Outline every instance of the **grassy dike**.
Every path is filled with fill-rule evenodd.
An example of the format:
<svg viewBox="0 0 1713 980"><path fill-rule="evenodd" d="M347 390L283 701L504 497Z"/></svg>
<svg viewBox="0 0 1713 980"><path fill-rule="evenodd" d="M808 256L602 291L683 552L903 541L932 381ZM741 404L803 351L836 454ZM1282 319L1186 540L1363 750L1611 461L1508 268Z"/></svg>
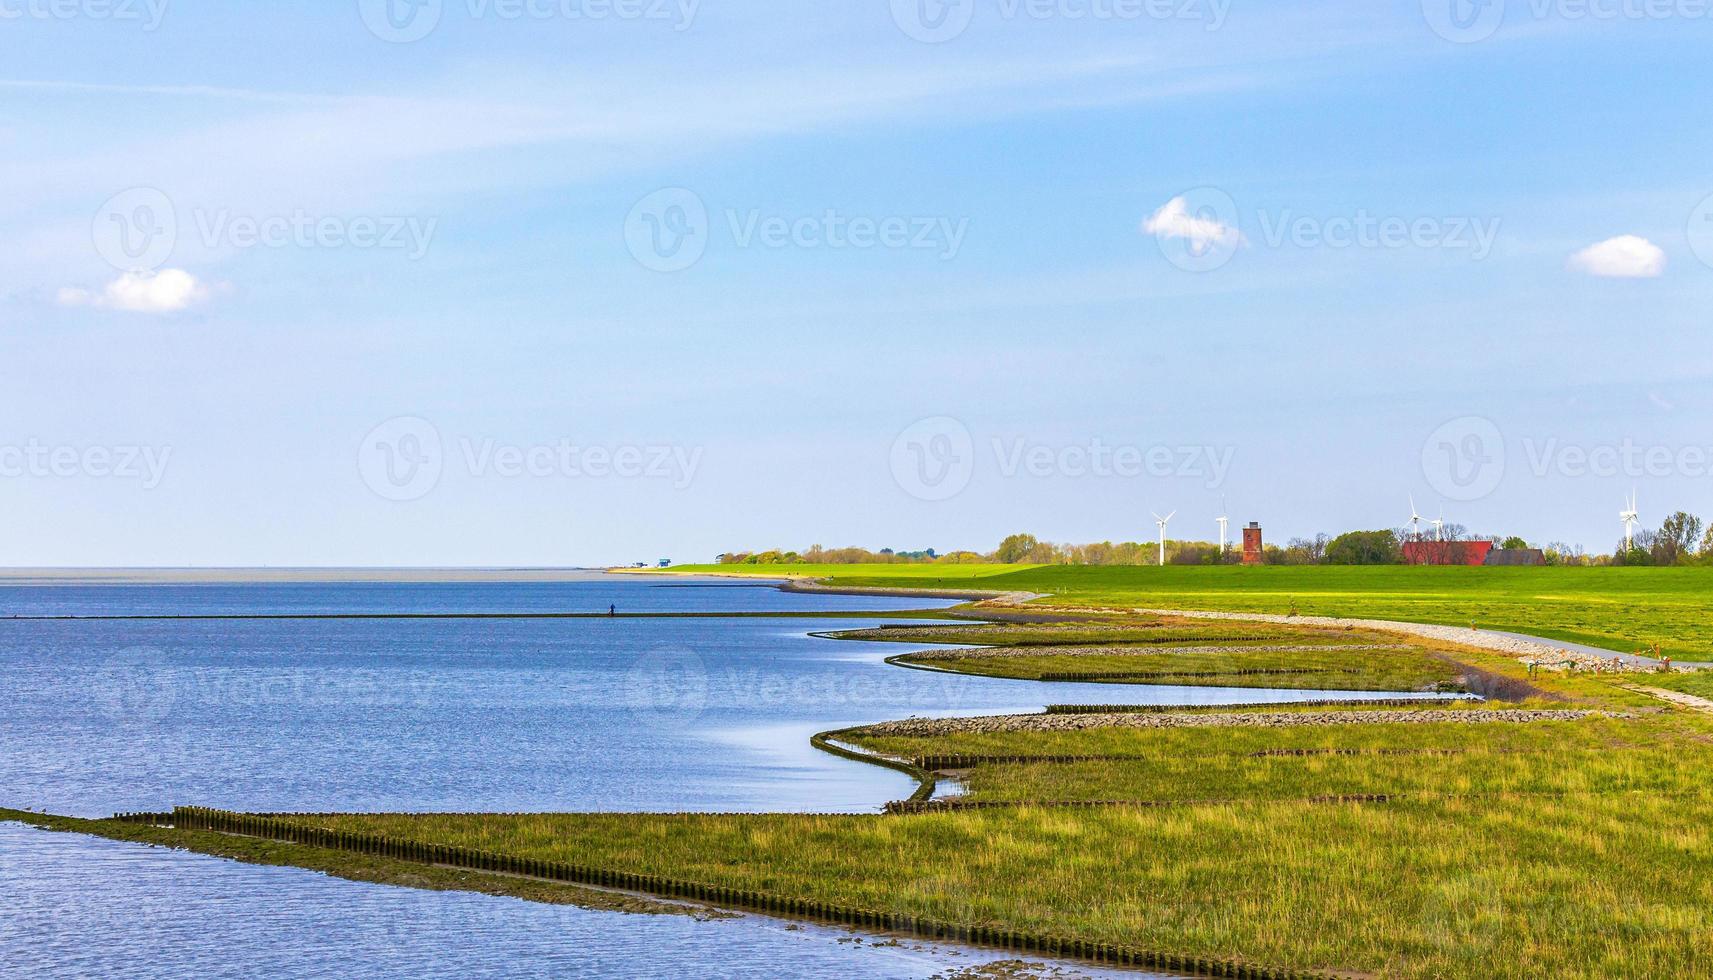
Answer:
<svg viewBox="0 0 1713 980"><path fill-rule="evenodd" d="M1269 626L1265 628L1152 618L1050 626L961 625L881 628L833 633L835 638L905 643L954 645L949 649L918 650L890 659L896 665L954 671L985 676L1033 680L1188 686L1263 686L1271 688L1376 691L1460 691L1462 668L1430 643L1373 631Z"/></svg>
<svg viewBox="0 0 1713 980"><path fill-rule="evenodd" d="M1628 653L1660 643L1665 653L1680 660L1713 660L1713 567L1595 567L1513 568L1278 566L1055 566L898 564L894 565L686 566L676 571L742 575L812 577L834 586L867 587L948 588L1051 594L1054 607L1147 608L1247 612L1369 618L1511 630Z"/></svg>

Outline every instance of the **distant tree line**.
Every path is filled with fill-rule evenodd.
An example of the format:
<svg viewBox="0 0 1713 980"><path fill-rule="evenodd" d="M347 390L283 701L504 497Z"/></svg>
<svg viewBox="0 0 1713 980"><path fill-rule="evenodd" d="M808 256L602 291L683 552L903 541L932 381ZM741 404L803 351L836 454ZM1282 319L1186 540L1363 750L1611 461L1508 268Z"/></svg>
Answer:
<svg viewBox="0 0 1713 980"><path fill-rule="evenodd" d="M814 545L802 552L773 550L758 552L733 552L718 556L717 561L722 564L772 565L781 564L828 564L983 563L992 560L986 556L966 551L942 554L931 548L909 551L896 551L890 548L873 551L858 547L827 549L820 545Z"/></svg>
<svg viewBox="0 0 1713 980"><path fill-rule="evenodd" d="M804 551L734 552L719 556L720 563L753 565L911 563L965 564L1006 563L1085 565L1155 565L1159 559L1158 541L1101 542L1088 544L1060 544L1041 540L1032 534L1020 533L1008 536L991 552L956 551L942 554L931 548L907 551L853 547L827 549L817 544ZM1621 540L1611 555L1589 555L1578 546L1553 541L1540 548L1548 565L1666 565L1713 564L1713 529L1696 516L1680 511L1668 517L1658 531L1639 531L1628 551ZM1292 538L1284 545L1264 545L1262 561L1272 565L1380 565L1404 563L1404 543L1411 539L1409 529L1382 529ZM1234 543L1222 554L1216 542L1167 540L1166 563L1174 565L1236 564L1242 561L1242 548ZM1495 540L1505 550L1534 547L1519 536L1474 536L1463 525L1449 524L1442 529L1423 533L1424 540L1443 540L1452 544L1473 540Z"/></svg>
<svg viewBox="0 0 1713 980"><path fill-rule="evenodd" d="M1669 516L1657 531L1639 531L1628 549L1619 541L1608 563L1623 565L1655 565L1659 566L1713 564L1713 527L1706 527L1701 518L1679 510Z"/></svg>

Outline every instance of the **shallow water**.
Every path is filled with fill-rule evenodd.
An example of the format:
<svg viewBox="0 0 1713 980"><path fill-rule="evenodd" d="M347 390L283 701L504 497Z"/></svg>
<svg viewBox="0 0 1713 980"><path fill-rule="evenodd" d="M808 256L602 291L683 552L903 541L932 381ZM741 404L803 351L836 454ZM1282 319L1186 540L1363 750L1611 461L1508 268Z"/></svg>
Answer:
<svg viewBox="0 0 1713 980"><path fill-rule="evenodd" d="M646 810L871 812L915 788L908 776L814 751L807 739L816 731L913 716L1038 711L1044 703L1224 703L1364 695L1338 692L1052 684L904 670L881 662L909 646L816 639L809 632L873 625L875 618L597 618L587 619L0 619L0 805L88 816L189 804L249 810L528 811ZM853 950L822 928L793 931L764 918L714 924L547 907L484 896L413 892L107 842L0 827L0 973L78 975L331 975L924 976L971 960L958 950ZM0 586L0 615L431 613L582 611L857 611L947 604L911 599L783 594L768 588L601 578L573 583Z"/></svg>

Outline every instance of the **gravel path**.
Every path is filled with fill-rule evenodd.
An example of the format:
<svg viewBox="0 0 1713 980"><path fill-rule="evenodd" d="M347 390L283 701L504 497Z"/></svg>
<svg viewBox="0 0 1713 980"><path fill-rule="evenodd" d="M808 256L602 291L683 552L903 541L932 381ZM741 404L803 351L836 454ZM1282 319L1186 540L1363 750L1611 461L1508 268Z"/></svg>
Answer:
<svg viewBox="0 0 1713 980"><path fill-rule="evenodd" d="M1281 727L1400 723L1524 723L1538 721L1569 721L1592 717L1634 717L1628 713L1561 709L1480 709L1446 710L1414 710L1194 713L1039 714L893 721L864 727L863 734L879 736L935 737L947 735L1089 730L1103 728L1159 729L1193 727Z"/></svg>
<svg viewBox="0 0 1713 980"><path fill-rule="evenodd" d="M1704 713L1713 714L1713 701L1695 695L1640 685L1629 688L1671 703Z"/></svg>
<svg viewBox="0 0 1713 980"><path fill-rule="evenodd" d="M1310 616L1288 616L1272 614L1145 609L1134 609L1137 613L1188 618L1380 630L1411 635L1511 655L1549 667L1569 663L1584 669L1654 670L1661 666L1660 662L1650 658L1501 631L1490 631L1471 628L1381 620ZM1704 665L1676 664L1686 668L1697 668Z"/></svg>

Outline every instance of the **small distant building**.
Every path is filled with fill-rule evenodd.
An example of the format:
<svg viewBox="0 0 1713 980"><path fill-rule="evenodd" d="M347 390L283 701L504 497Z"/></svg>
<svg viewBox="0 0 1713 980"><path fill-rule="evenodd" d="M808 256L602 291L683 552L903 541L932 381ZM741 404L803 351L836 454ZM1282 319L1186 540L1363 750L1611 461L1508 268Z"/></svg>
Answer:
<svg viewBox="0 0 1713 980"><path fill-rule="evenodd" d="M658 568L667 568L671 567L673 563L672 559L666 558L668 559L660 559L658 563Z"/></svg>
<svg viewBox="0 0 1713 980"><path fill-rule="evenodd" d="M1544 550L1535 548L1496 548L1490 552L1485 563L1489 566L1543 566L1547 564Z"/></svg>
<svg viewBox="0 0 1713 980"><path fill-rule="evenodd" d="M1242 564L1247 565L1260 565L1264 562L1263 535L1261 525L1257 522L1251 521L1243 530L1243 549Z"/></svg>
<svg viewBox="0 0 1713 980"><path fill-rule="evenodd" d="M1487 564L1487 560L1495 545L1492 540L1444 541L1429 539L1404 541L1402 548L1404 561L1408 565L1463 566L1481 566Z"/></svg>
<svg viewBox="0 0 1713 980"><path fill-rule="evenodd" d="M1404 563L1414 565L1506 566L1543 566L1547 563L1542 549L1528 548L1505 549L1496 547L1496 542L1491 540L1445 541L1423 539L1403 542Z"/></svg>

